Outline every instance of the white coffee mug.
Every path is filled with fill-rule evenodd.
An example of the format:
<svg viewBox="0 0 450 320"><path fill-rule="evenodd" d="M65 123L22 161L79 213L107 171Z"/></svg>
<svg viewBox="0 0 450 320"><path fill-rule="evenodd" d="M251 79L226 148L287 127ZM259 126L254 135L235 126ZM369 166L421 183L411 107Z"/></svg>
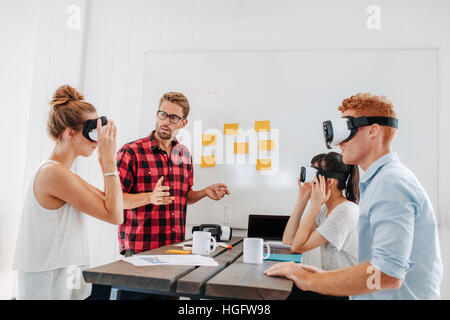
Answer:
<svg viewBox="0 0 450 320"><path fill-rule="evenodd" d="M212 237L210 232L200 231L196 231L193 234L192 254L208 255L216 250L217 245L216 238ZM211 240L213 243L213 248L211 251Z"/></svg>
<svg viewBox="0 0 450 320"><path fill-rule="evenodd" d="M244 239L243 262L245 263L260 264L264 262L262 261L270 256L270 245L261 238L246 238ZM267 252L265 256L263 254L264 246L266 246Z"/></svg>

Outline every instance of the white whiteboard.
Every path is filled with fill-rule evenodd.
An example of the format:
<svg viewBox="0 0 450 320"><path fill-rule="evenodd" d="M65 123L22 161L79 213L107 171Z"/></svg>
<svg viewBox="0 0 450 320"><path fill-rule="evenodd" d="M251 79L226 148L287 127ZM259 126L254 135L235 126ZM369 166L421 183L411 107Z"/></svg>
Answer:
<svg viewBox="0 0 450 320"><path fill-rule="evenodd" d="M253 213L274 214L289 214L296 202L297 192L296 179L301 165L308 164L313 156L327 150L323 141L321 126L322 121L341 116L337 108L343 99L359 92L369 92L390 97L393 101L400 120L398 133L394 141L393 149L404 163L415 172L437 209L438 197L438 98L437 49L325 49L320 50L270 51L170 52L148 52L145 57L145 78L140 128L140 136L146 136L155 126L155 113L160 98L164 92L177 91L184 93L190 101L191 109L187 129L194 137L194 121L202 121L203 130L214 127L223 133L224 123L238 123L243 130L252 129L255 121L270 120L271 129L279 129L279 142L274 147L279 153L279 169L275 175L263 175L252 164L217 165L212 168L201 168L198 163L194 165L194 191L219 181L226 183L232 194L218 202L206 199L188 207L187 224L210 223L219 223L225 204L230 204L232 211L232 226L246 228L248 215ZM196 147L205 149L198 140L184 141L194 155Z"/></svg>

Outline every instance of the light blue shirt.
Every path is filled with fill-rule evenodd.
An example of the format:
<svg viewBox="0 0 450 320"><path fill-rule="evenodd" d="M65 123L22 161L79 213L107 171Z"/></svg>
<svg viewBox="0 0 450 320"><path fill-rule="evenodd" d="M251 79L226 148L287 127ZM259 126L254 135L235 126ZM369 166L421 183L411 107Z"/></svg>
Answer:
<svg viewBox="0 0 450 320"><path fill-rule="evenodd" d="M368 261L382 272L396 278L403 279L403 285L398 290L383 290L370 294L355 296L351 299L440 299L440 287L443 271L436 220L432 205L425 191L413 173L400 162L398 157L394 152L383 156L373 163L364 174L360 180L361 199L360 204L360 215L358 225L359 250L358 257L359 262ZM368 277L375 273L369 272ZM374 280L370 284L377 284Z"/></svg>

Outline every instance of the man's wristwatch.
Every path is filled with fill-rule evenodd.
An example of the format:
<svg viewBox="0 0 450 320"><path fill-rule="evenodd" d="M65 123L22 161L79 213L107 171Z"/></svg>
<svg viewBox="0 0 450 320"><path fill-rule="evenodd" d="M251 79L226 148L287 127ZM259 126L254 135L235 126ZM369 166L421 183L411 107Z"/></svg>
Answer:
<svg viewBox="0 0 450 320"><path fill-rule="evenodd" d="M119 172L117 170L113 172L104 173L105 178L107 176L119 176Z"/></svg>

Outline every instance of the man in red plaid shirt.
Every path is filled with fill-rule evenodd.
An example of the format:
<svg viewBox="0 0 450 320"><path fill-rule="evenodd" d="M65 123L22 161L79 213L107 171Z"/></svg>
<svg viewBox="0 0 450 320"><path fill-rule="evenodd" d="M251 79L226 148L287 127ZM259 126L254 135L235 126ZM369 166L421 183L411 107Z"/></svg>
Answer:
<svg viewBox="0 0 450 320"><path fill-rule="evenodd" d="M193 170L192 157L188 149L177 141L175 137L178 131L187 125L187 118L190 108L188 100L183 94L175 92L168 92L160 100L159 107L156 113L156 129L149 136L124 145L117 154L117 165L122 185L124 204L124 222L119 228L119 241L121 254L127 255L141 252L184 240L187 204L192 204L207 196L214 200L219 200L229 193L228 187L224 184L218 183L198 191L192 190L193 180Z"/></svg>

